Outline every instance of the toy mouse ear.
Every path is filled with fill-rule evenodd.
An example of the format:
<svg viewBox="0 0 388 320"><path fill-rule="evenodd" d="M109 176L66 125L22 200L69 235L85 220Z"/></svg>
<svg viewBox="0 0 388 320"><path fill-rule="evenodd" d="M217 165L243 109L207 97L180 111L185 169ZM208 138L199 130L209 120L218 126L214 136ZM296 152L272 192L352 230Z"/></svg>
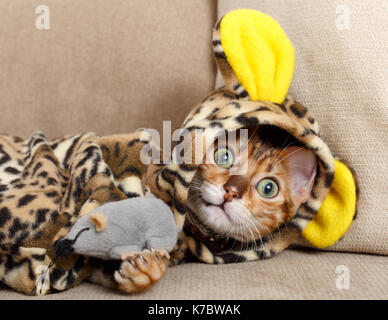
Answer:
<svg viewBox="0 0 388 320"><path fill-rule="evenodd" d="M343 236L350 226L355 217L357 197L357 183L354 176L348 167L340 161L335 160L335 166L334 179L330 190L321 207L313 219L302 232L302 236L310 242L314 246L320 248L324 248L332 245L336 242Z"/></svg>
<svg viewBox="0 0 388 320"><path fill-rule="evenodd" d="M105 216L101 213L91 213L89 216L90 219L94 224L97 232L100 232L105 229L105 228L107 224L107 220Z"/></svg>
<svg viewBox="0 0 388 320"><path fill-rule="evenodd" d="M248 92L250 100L262 100L280 103L284 101L290 85L294 67L294 48L278 23L271 17L258 11L247 9L240 9L226 14L216 26L213 36L213 46L217 63L226 83L233 91L237 91L240 84L245 90L245 96Z"/></svg>

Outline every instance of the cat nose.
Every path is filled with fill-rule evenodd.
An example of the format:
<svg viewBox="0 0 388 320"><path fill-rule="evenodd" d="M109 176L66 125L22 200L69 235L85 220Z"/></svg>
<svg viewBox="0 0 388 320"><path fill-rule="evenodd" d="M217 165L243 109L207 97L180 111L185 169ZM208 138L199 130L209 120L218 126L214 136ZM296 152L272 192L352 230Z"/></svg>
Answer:
<svg viewBox="0 0 388 320"><path fill-rule="evenodd" d="M226 202L230 202L234 199L239 199L240 197L240 195L238 191L232 186L227 184L228 185L224 185L224 190L227 192L224 195L224 199Z"/></svg>

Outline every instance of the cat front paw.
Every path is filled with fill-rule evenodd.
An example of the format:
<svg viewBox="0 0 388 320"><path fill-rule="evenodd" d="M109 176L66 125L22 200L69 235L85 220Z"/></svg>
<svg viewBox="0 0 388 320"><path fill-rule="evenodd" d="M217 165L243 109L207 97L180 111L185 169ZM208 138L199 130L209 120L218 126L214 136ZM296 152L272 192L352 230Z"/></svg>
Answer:
<svg viewBox="0 0 388 320"><path fill-rule="evenodd" d="M160 280L166 271L169 256L166 250L155 249L151 250L145 250L141 252L129 253L122 256L134 257L122 262L119 270L114 273L114 277L120 290L126 293L132 293L141 291L146 289Z"/></svg>
<svg viewBox="0 0 388 320"><path fill-rule="evenodd" d="M121 260L134 260L138 257L143 255L144 251L139 251L141 252L135 251L131 252L129 252L121 255ZM170 259L170 256L166 249L150 249L151 253L158 256L162 258ZM144 250L147 251L149 250Z"/></svg>

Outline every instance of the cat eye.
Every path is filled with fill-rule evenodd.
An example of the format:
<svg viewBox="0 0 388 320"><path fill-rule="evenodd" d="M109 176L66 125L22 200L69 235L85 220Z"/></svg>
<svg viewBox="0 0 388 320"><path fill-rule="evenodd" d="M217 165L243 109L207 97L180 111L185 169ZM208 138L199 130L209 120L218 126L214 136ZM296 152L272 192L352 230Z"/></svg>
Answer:
<svg viewBox="0 0 388 320"><path fill-rule="evenodd" d="M261 196L267 198L273 198L279 193L279 189L278 185L275 180L269 178L265 178L263 179L257 183L256 188L256 189Z"/></svg>
<svg viewBox="0 0 388 320"><path fill-rule="evenodd" d="M214 159L217 165L223 168L227 169L231 168L234 162L234 156L232 152L229 149L225 148L220 148L216 150L214 154Z"/></svg>

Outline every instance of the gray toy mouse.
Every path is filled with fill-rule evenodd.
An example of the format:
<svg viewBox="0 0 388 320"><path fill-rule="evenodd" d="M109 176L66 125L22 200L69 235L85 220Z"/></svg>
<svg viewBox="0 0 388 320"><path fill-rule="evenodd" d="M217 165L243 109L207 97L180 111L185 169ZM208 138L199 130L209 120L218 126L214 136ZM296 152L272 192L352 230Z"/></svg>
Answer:
<svg viewBox="0 0 388 320"><path fill-rule="evenodd" d="M103 259L120 259L125 260L140 255L142 250L147 249L154 250L162 256L169 258L168 252L171 252L177 241L177 235L180 230L176 224L169 206L162 201L151 194L144 197L138 197L104 204L81 217L73 226L65 238L55 244L56 253L64 248L63 244L71 245L70 253L74 252L83 255L97 257Z"/></svg>

